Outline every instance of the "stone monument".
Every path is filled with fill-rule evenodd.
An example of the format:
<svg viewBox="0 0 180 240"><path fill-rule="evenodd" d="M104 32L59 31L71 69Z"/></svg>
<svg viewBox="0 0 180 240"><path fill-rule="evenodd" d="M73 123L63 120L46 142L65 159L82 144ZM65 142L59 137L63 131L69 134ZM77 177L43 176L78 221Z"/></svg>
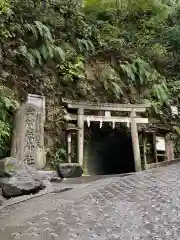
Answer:
<svg viewBox="0 0 180 240"><path fill-rule="evenodd" d="M166 144L166 156L168 161L173 160L174 160L175 156L174 155L174 146L173 141L167 141Z"/></svg>
<svg viewBox="0 0 180 240"><path fill-rule="evenodd" d="M28 94L28 99L20 108L17 112L15 118L15 123L12 142L11 156L24 162L24 163L34 165L37 169L41 169L45 166L46 158L44 148L44 134L45 112L45 97L43 96L32 94Z"/></svg>

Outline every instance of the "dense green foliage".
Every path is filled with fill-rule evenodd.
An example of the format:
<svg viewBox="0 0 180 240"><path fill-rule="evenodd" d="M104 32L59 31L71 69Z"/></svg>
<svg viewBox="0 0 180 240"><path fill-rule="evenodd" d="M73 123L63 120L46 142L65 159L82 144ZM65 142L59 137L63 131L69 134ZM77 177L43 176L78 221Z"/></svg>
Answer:
<svg viewBox="0 0 180 240"><path fill-rule="evenodd" d="M28 92L46 95L47 111L46 134L50 153L57 148L62 136L61 130L63 126L63 107L61 103L63 98L124 103L140 103L147 102L151 104L149 116L174 129L173 137L178 146L178 136L180 132L179 117L172 118L170 111L170 105L175 105L179 107L180 93L180 56L179 52L180 40L180 28L179 24L180 14L180 6L179 1L167 0L162 1L152 0L89 0L78 2L71 0L16 0L12 1L1 0L0 7L0 71L2 83L14 91L20 99L24 98ZM3 139L0 134L0 142Z"/></svg>
<svg viewBox="0 0 180 240"><path fill-rule="evenodd" d="M12 122L13 118L12 119L13 114L17 108L18 106L18 104L14 99L13 93L8 89L4 87L0 86L0 147L0 158L2 158L9 154L9 148L11 139L12 127L13 126Z"/></svg>

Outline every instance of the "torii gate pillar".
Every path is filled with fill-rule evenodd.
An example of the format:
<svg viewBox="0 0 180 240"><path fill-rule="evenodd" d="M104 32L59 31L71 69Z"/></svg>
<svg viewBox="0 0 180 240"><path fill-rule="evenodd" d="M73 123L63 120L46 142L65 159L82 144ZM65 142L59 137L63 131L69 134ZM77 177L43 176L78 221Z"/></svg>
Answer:
<svg viewBox="0 0 180 240"><path fill-rule="evenodd" d="M140 151L139 142L138 132L137 125L136 121L134 117L136 116L136 114L133 110L130 115L131 117L131 132L132 142L134 157L135 168L136 172L140 171L142 170L141 161Z"/></svg>
<svg viewBox="0 0 180 240"><path fill-rule="evenodd" d="M79 129L78 133L77 134L77 155L78 161L81 166L83 165L84 156L83 152L84 154L84 110L83 108L79 108L78 110L77 121L77 125Z"/></svg>

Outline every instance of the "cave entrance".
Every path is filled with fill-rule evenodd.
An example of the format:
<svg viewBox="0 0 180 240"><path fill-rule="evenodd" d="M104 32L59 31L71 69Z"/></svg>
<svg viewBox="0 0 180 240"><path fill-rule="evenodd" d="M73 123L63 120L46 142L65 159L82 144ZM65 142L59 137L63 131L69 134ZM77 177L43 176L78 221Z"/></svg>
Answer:
<svg viewBox="0 0 180 240"><path fill-rule="evenodd" d="M131 136L130 129L123 124L119 124L113 129L110 123L105 123L102 128L99 128L99 124L94 122L89 128L89 129L85 127L85 132L89 133L89 139L85 147L85 159L86 163L85 165L87 169L88 174L93 175L102 175L117 174L134 172L135 170L134 158L133 151L132 140Z"/></svg>
<svg viewBox="0 0 180 240"><path fill-rule="evenodd" d="M101 130L102 125L110 123L114 129L117 124L126 124L127 127L130 127L132 142L134 159L134 163L136 171L142 171L139 143L138 130L138 124L144 124L148 123L148 119L137 115L137 113L144 113L149 105L145 104L121 104L82 102L63 100L66 105L67 109L67 113L64 118L69 122L73 121L77 122L77 128L70 128L67 132L68 158L68 162L71 163L71 153L72 149L71 134L73 130L77 131L77 159L78 163L82 166L84 165L84 130L85 122L89 126L94 122L99 124ZM120 149L119 141L123 145L126 150L125 145L130 146L130 139L121 129L121 134L116 130L112 131L108 126L102 133L99 133L99 137L104 134L104 145L101 149L101 153L98 155L105 156L102 158L107 159L106 154L110 159L113 151L117 152L118 145ZM116 147L107 139L109 138L113 139L117 138ZM125 158L125 152L131 152L128 147L127 151L121 149L121 154L124 154ZM121 163L121 167L125 170L126 166ZM107 165L102 168L107 170ZM102 164L108 165L106 160L103 161L107 163ZM106 149L108 149L111 147L112 151ZM106 148L108 142L109 147ZM116 136L121 136L121 139ZM116 166L115 162L114 159L114 166ZM132 159L130 156L128 159ZM112 137L109 136L112 134ZM126 142L127 144L122 143ZM98 134L95 135L98 136Z"/></svg>

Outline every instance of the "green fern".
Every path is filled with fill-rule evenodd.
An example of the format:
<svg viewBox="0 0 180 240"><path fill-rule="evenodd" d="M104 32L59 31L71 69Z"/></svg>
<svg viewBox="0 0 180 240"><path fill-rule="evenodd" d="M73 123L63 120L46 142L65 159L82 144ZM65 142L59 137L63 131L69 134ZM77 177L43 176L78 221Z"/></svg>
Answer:
<svg viewBox="0 0 180 240"><path fill-rule="evenodd" d="M65 61L65 53L61 47L59 47L55 46L54 49L54 56L57 60L64 61Z"/></svg>
<svg viewBox="0 0 180 240"><path fill-rule="evenodd" d="M31 24L28 24L28 23L24 25L25 30L26 30L32 33L35 38L38 39L38 33L35 26Z"/></svg>
<svg viewBox="0 0 180 240"><path fill-rule="evenodd" d="M166 83L161 83L163 84L155 84L153 85L152 92L155 98L156 97L160 102L161 103L166 103L168 101L169 97L167 90L167 88L165 84Z"/></svg>
<svg viewBox="0 0 180 240"><path fill-rule="evenodd" d="M27 53L25 57L28 62L32 68L34 68L36 63L35 60L34 56L30 53Z"/></svg>
<svg viewBox="0 0 180 240"><path fill-rule="evenodd" d="M31 49L30 48L29 53L34 57L35 61L36 59L38 63L41 67L42 65L42 60L40 52L36 49Z"/></svg>
<svg viewBox="0 0 180 240"><path fill-rule="evenodd" d="M32 68L34 68L36 64L42 66L43 62L43 60L45 61L49 59L56 59L57 62L65 61L65 53L62 48L58 47L54 45L50 44L45 45L43 44L40 48L39 50L35 49L27 49L26 45L25 47L24 45L19 48L19 51L17 51L17 56L22 57L26 60Z"/></svg>
<svg viewBox="0 0 180 240"><path fill-rule="evenodd" d="M34 22L36 27L38 30L41 37L43 37L44 33L44 26L41 22L37 21Z"/></svg>
<svg viewBox="0 0 180 240"><path fill-rule="evenodd" d="M34 21L34 24L31 24L27 23L24 25L24 29L29 32L31 32L36 39L38 39L39 36L45 40L49 41L49 42L53 43L53 39L51 33L49 29L46 25L39 21Z"/></svg>
<svg viewBox="0 0 180 240"><path fill-rule="evenodd" d="M124 92L121 85L121 80L117 73L110 65L106 64L102 69L99 75L99 80L103 86L106 91L107 95L109 95L113 96L117 99L124 95Z"/></svg>
<svg viewBox="0 0 180 240"><path fill-rule="evenodd" d="M35 21L35 25L37 29L39 32L40 36L48 40L48 41L53 42L53 40L52 36L48 27L41 22L39 21Z"/></svg>
<svg viewBox="0 0 180 240"><path fill-rule="evenodd" d="M46 25L39 21L35 21L34 24L25 24L24 28L26 29L24 30L31 32L35 38L38 46L40 41L41 42L40 46L37 48L30 48L26 47L26 45L21 46L17 52L17 55L24 58L29 64L32 68L34 68L36 64L42 66L43 62L43 61L47 61L49 59L54 59L58 62L65 61L65 53L63 49L59 46L54 45L54 41L52 37L51 33L49 29Z"/></svg>
<svg viewBox="0 0 180 240"><path fill-rule="evenodd" d="M123 63L125 64L120 64L120 66L121 68L128 77L130 80L134 82L135 80L135 76L133 67L127 62Z"/></svg>
<svg viewBox="0 0 180 240"><path fill-rule="evenodd" d="M51 44L47 44L46 46L49 58L53 58L54 56L54 48Z"/></svg>
<svg viewBox="0 0 180 240"><path fill-rule="evenodd" d="M83 51L90 52L94 52L95 49L93 43L89 40L81 39L77 39L77 41L80 52L85 52Z"/></svg>
<svg viewBox="0 0 180 240"><path fill-rule="evenodd" d="M47 60L49 56L49 52L46 45L43 44L40 48L40 51L42 56L45 61Z"/></svg>
<svg viewBox="0 0 180 240"><path fill-rule="evenodd" d="M24 45L20 46L19 49L18 54L23 56L26 57L27 51L27 47Z"/></svg>
<svg viewBox="0 0 180 240"><path fill-rule="evenodd" d="M117 99L121 98L119 97L121 96L125 95L124 94L122 89L118 83L112 81L111 83L112 87L112 90Z"/></svg>

